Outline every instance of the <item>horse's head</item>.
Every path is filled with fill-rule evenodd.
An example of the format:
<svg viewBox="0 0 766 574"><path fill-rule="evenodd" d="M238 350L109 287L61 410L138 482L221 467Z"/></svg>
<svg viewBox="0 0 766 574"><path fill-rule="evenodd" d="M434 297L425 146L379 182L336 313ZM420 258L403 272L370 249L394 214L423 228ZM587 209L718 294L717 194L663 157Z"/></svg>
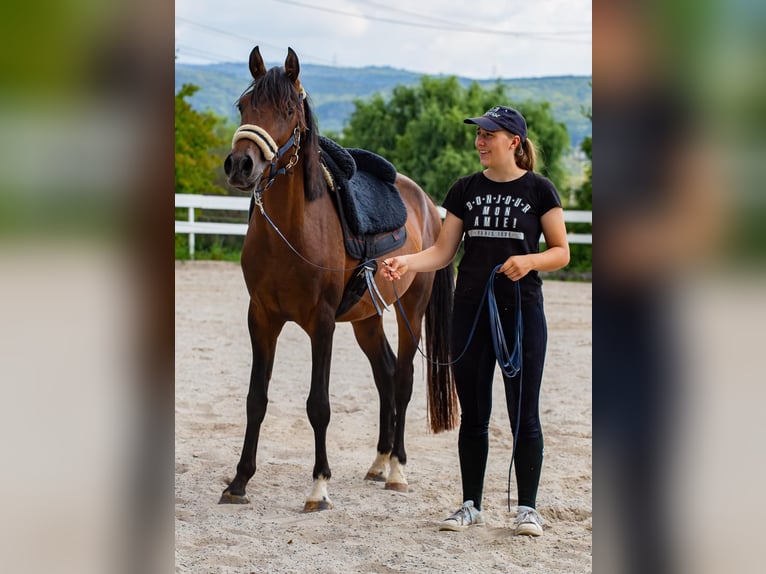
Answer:
<svg viewBox="0 0 766 574"><path fill-rule="evenodd" d="M257 45L250 54L249 67L254 81L236 102L242 121L234 136L231 151L223 165L230 185L243 190L251 190L257 185L264 172L270 168L269 178L273 179L279 167L290 169L297 162L301 138L308 126L304 106L305 94L299 80L299 60L294 51L289 47L284 67L274 67L267 71Z"/></svg>

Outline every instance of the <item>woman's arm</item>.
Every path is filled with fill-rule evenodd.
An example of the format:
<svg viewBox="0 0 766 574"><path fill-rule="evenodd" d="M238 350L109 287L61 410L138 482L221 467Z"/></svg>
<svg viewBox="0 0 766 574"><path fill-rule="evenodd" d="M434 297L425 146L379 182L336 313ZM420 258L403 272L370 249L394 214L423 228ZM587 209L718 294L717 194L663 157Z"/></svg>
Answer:
<svg viewBox="0 0 766 574"><path fill-rule="evenodd" d="M382 270L383 277L389 280L397 280L408 271L418 272L435 270L443 268L453 260L463 235L463 221L448 211L436 242L433 246L417 253L388 258L383 261L384 266Z"/></svg>
<svg viewBox="0 0 766 574"><path fill-rule="evenodd" d="M498 272L506 275L509 279L516 281L522 278L532 270L543 271L554 271L569 264L570 254L564 218L563 208L555 207L546 212L541 218L542 229L546 244L546 248L544 252L509 257Z"/></svg>

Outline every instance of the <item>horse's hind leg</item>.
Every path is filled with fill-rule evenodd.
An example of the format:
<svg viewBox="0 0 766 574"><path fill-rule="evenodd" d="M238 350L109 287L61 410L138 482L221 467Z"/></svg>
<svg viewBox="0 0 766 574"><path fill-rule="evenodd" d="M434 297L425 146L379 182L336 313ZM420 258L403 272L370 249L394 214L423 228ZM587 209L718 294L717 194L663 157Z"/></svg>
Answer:
<svg viewBox="0 0 766 574"><path fill-rule="evenodd" d="M388 474L388 466L394 438L395 414L394 387L394 380L396 368L396 358L386 338L381 317L375 315L366 319L353 323L354 334L361 348L370 362L380 402L379 435L377 447L377 455L365 477L366 480L381 481L386 481Z"/></svg>
<svg viewBox="0 0 766 574"><path fill-rule="evenodd" d="M277 338L284 324L283 322L272 324L258 318L251 303L248 315L248 325L252 347L253 360L246 406L247 416L247 424L242 451L235 478L222 494L219 503L247 504L249 500L246 495L246 485L256 471L256 456L260 430L266 412L268 400L268 387L273 367Z"/></svg>
<svg viewBox="0 0 766 574"><path fill-rule="evenodd" d="M433 277L426 273L418 273L411 286L400 299L407 320L401 316L401 309L397 308L398 340L398 349L394 381L395 424L390 463L390 471L386 484L387 490L408 491L408 485L404 472L404 468L407 462L405 443L406 412L412 396L414 367L413 361L418 348L422 330L422 322L431 292Z"/></svg>

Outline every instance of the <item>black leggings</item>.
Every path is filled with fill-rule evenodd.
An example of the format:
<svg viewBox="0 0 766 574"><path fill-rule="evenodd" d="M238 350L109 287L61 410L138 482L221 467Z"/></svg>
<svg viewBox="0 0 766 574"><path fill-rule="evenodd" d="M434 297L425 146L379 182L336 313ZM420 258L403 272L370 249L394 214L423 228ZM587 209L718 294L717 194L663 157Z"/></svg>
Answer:
<svg viewBox="0 0 766 574"><path fill-rule="evenodd" d="M542 301L532 302L525 301L522 305L523 332L522 343L522 372L511 379L504 377L506 401L512 432L518 427L517 448L514 462L518 487L518 504L535 508L543 454L543 437L539 414L539 398L547 341L547 328ZM492 386L496 363L496 359L490 331L488 311L486 301L482 308L475 332L465 353L452 367L461 408L461 420L458 443L463 491L463 501L472 500L480 510L489 443L489 427L492 405ZM453 361L464 350L479 304L455 298L451 338ZM513 349L513 338L515 326L515 306L497 303L509 350ZM520 384L522 389L520 417L517 422L518 397Z"/></svg>

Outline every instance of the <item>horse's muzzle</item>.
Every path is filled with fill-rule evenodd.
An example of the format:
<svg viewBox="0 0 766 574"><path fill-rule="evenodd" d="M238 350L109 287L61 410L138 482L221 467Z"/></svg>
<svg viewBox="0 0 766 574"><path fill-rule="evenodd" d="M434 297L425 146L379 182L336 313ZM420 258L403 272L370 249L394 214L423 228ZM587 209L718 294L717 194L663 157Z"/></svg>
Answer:
<svg viewBox="0 0 766 574"><path fill-rule="evenodd" d="M224 171L228 179L228 183L233 187L240 189L251 189L255 184L266 165L266 162L260 158L254 158L250 150L242 151L233 150L226 158L224 162Z"/></svg>

